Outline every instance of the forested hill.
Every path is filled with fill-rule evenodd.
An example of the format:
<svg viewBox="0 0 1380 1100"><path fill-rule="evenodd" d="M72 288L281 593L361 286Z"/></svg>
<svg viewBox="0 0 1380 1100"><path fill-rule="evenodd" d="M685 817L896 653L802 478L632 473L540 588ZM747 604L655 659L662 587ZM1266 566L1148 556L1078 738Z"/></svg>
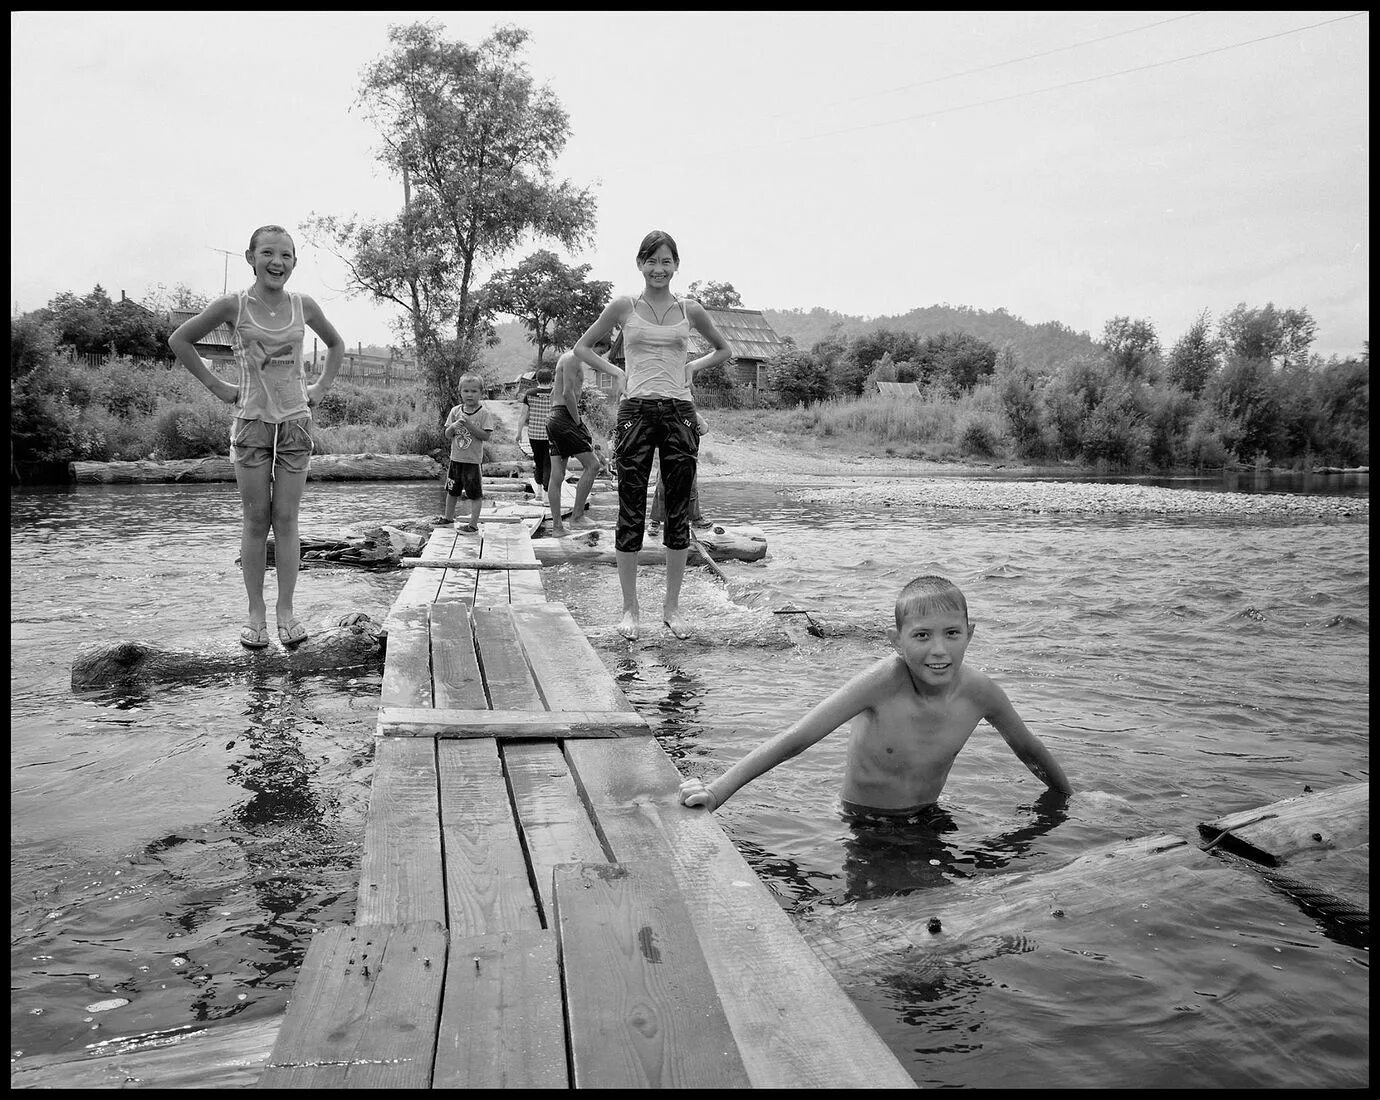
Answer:
<svg viewBox="0 0 1380 1100"><path fill-rule="evenodd" d="M882 329L909 332L924 338L947 332L963 332L985 341L998 349L1009 345L1020 363L1041 369L1093 350L1096 346L1089 334L1076 332L1060 322L1052 321L1032 325L1002 309L985 311L963 306L935 305L915 309L903 315L866 318L841 314L824 308L778 310L763 309L764 316L781 337L790 336L801 350L809 350L816 342L831 337L844 339Z"/></svg>
<svg viewBox="0 0 1380 1100"><path fill-rule="evenodd" d="M820 307L809 309L763 309L763 314L780 336L791 336L799 348L808 351L819 341L832 336L841 340L880 329L910 332L924 338L947 332L964 332L985 341L999 350L1009 344L1018 362L1042 370L1095 349L1090 335L1076 332L1056 320L1033 325L1003 310L985 311L963 306L936 305L918 308L903 315L867 318L847 315ZM500 344L485 350L484 359L498 379L508 380L531 368L535 351L519 321L495 324Z"/></svg>

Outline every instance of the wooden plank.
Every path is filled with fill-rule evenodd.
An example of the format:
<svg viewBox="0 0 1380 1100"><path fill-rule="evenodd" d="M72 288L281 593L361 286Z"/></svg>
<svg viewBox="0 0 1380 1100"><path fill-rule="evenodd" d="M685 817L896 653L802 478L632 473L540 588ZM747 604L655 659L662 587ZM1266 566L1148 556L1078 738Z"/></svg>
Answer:
<svg viewBox="0 0 1380 1100"><path fill-rule="evenodd" d="M546 708L527 663L527 658L518 636L511 609L506 606L491 608L475 605L473 616L477 652L491 706L496 710L519 711L542 711Z"/></svg>
<svg viewBox="0 0 1380 1100"><path fill-rule="evenodd" d="M472 570L495 570L499 571L518 570L539 570L543 567L541 562L530 562L489 559L474 557L459 557L432 561L419 558L402 558L399 565L404 568L434 568Z"/></svg>
<svg viewBox="0 0 1380 1100"><path fill-rule="evenodd" d="M488 702L477 657L469 608L461 601L448 600L431 605L429 629L431 639L433 698L437 708L471 710L487 708ZM381 723L380 735L388 735Z"/></svg>
<svg viewBox="0 0 1380 1100"><path fill-rule="evenodd" d="M492 740L448 741L437 746L440 793L441 837L444 853L447 923L452 935L478 935L508 930L541 929L541 918L509 797L497 746Z"/></svg>
<svg viewBox="0 0 1380 1100"><path fill-rule="evenodd" d="M432 1087L474 1089L569 1088L569 1078L562 1007L562 995L555 932L542 930L505 932L482 936L451 939Z"/></svg>
<svg viewBox="0 0 1380 1100"><path fill-rule="evenodd" d="M294 989L286 1018L258 1087L262 1088L430 1088L446 954L446 930L436 922L423 922L395 927L338 927L315 934Z"/></svg>
<svg viewBox="0 0 1380 1100"><path fill-rule="evenodd" d="M651 733L647 720L635 711L514 711L401 707L386 707L379 711L378 728L380 736L438 737L453 738L476 737L526 737L561 738L575 736L621 736Z"/></svg>
<svg viewBox="0 0 1380 1100"><path fill-rule="evenodd" d="M501 744L501 750L513 803L527 853L528 863L548 924L552 910L552 872L556 866L568 863L605 861L605 852L559 746L555 743L530 741Z"/></svg>
<svg viewBox="0 0 1380 1100"><path fill-rule="evenodd" d="M869 966L894 964L899 951L916 970L991 945L992 954L1000 953L1001 945L1027 936L1039 942L1046 933L1055 939L1067 937L1070 922L1080 922L1086 930L1084 944L1096 948L1096 930L1145 905L1168 912L1177 900L1217 896L1224 878L1238 878L1230 865L1203 852L1184 838L1166 833L1101 845L1061 867L1034 874L1010 874L980 878L960 888L917 892L889 910L908 914L903 918L892 917L882 905L870 908L866 919L811 920L809 942L838 972L862 978Z"/></svg>
<svg viewBox="0 0 1380 1100"><path fill-rule="evenodd" d="M563 604L548 603L538 606L526 605L514 608L512 614L539 689L552 710L570 700L579 700L582 708L589 710L629 710L633 709L580 628Z"/></svg>
<svg viewBox="0 0 1380 1100"><path fill-rule="evenodd" d="M1328 850L1352 848L1369 842L1369 783L1361 782L1289 798L1258 808L1239 812L1198 826L1205 841L1269 866L1277 866L1296 856L1320 853Z"/></svg>
<svg viewBox="0 0 1380 1100"><path fill-rule="evenodd" d="M678 796L680 774L653 737L618 740L566 741L565 752L613 860L664 862L675 874L754 1088L915 1088L914 1080L864 1018L709 813L680 806Z"/></svg>
<svg viewBox="0 0 1380 1100"><path fill-rule="evenodd" d="M366 818L356 916L357 925L394 924L431 920L443 923L446 919L437 773L433 741L389 738L377 740L370 802Z"/></svg>
<svg viewBox="0 0 1380 1100"><path fill-rule="evenodd" d="M415 706L430 707L433 701L430 660L429 608L425 606L399 607L395 606L385 621L387 640L380 700L381 705Z"/></svg>
<svg viewBox="0 0 1380 1100"><path fill-rule="evenodd" d="M475 606L504 606L511 602L507 571L486 570L475 573ZM515 528L497 528L490 526L482 531L481 555L486 559L497 562L507 562L511 560L527 560L521 555L514 559L511 551L518 536Z"/></svg>
<svg viewBox="0 0 1380 1100"><path fill-rule="evenodd" d="M575 1088L743 1088L751 1085L671 871L663 864L600 864L556 867L554 889L570 1041L572 1078Z"/></svg>
<svg viewBox="0 0 1380 1100"><path fill-rule="evenodd" d="M11 1062L11 1089L115 1089L146 1088L173 1089L243 1089L255 1087L283 1023L281 1016L242 1022L220 1020L208 1026L187 1025L140 1035L127 1035L94 1043L80 1056L25 1055Z"/></svg>

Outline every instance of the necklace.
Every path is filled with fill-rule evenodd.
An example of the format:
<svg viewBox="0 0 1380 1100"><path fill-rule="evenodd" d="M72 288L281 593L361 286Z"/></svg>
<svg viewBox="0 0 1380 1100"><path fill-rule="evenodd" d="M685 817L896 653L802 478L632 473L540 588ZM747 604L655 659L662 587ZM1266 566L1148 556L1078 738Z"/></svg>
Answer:
<svg viewBox="0 0 1380 1100"><path fill-rule="evenodd" d="M290 303L290 297L285 295L284 301L279 303L277 309L271 308L267 302L251 294L250 299L263 307L268 313L271 318L276 318L278 314L286 305Z"/></svg>
<svg viewBox="0 0 1380 1100"><path fill-rule="evenodd" d="M649 307L653 314L653 318L659 326L664 325L665 319L674 307L679 304L679 300L673 296L671 301L664 312L658 320L657 318L656 307L643 294L642 299Z"/></svg>

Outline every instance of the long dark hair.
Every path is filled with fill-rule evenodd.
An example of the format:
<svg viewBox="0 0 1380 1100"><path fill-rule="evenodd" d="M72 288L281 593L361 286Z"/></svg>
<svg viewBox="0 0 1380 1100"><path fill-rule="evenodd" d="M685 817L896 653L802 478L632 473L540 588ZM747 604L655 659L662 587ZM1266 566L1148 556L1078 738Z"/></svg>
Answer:
<svg viewBox="0 0 1380 1100"><path fill-rule="evenodd" d="M653 230L644 237L636 257L639 265L649 258L663 245L668 246L675 264L679 264L679 258L677 246L673 238L663 230Z"/></svg>

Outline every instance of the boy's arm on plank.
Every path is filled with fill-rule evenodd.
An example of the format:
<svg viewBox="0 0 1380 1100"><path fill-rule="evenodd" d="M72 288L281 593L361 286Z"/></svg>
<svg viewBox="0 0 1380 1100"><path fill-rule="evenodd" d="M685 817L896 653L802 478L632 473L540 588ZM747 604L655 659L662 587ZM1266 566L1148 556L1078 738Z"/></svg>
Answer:
<svg viewBox="0 0 1380 1100"><path fill-rule="evenodd" d="M810 710L796 723L750 751L746 756L704 787L716 808L749 782L816 743L874 704L885 691L890 677L890 659L883 659L854 677ZM693 797L699 792L685 790L687 784L682 784L682 801L689 805L707 805L707 800Z"/></svg>

